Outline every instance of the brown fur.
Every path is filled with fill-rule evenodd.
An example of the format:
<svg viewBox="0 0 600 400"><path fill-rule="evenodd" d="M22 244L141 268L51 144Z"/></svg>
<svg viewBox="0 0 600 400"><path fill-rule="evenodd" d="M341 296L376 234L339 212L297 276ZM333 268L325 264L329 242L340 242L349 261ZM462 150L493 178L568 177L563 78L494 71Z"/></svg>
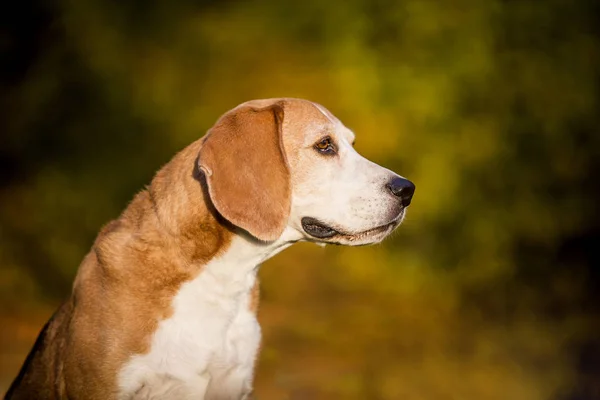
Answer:
<svg viewBox="0 0 600 400"><path fill-rule="evenodd" d="M243 105L224 115L211 130L200 152L200 166L206 173L209 190L216 208L226 219L264 241L271 241L277 239L285 229L290 210L291 200L290 178L281 137L281 130L283 119L283 105L276 103L267 107L257 108L247 105ZM261 151L247 151L254 148Z"/></svg>
<svg viewBox="0 0 600 400"><path fill-rule="evenodd" d="M260 284L258 279L257 279L251 291L250 296L250 302L249 307L251 311L255 314L259 311L258 310L260 299Z"/></svg>
<svg viewBox="0 0 600 400"><path fill-rule="evenodd" d="M70 399L109 400L115 398L117 391L117 375L123 365L131 356L148 352L151 338L160 321L170 316L172 299L183 283L196 277L208 261L226 250L235 233L233 225L241 227L262 240L274 240L285 228L290 209L291 183L281 137L284 106L287 114L290 108L298 119L306 120L310 108L310 118L324 118L307 102L275 99L249 102L225 114L204 138L193 143L178 154L156 174L150 186L136 196L119 218L104 227L80 266L71 297L55 314L44 328L17 378L6 395L6 399ZM250 309L257 311L259 288L257 283L251 293ZM198 169L204 170L204 177Z"/></svg>
<svg viewBox="0 0 600 400"><path fill-rule="evenodd" d="M40 337L39 347L33 350L31 356L7 397L13 399L109 399L116 394L116 380L119 369L131 355L148 352L151 336L161 319L168 318L171 312L171 301L181 284L197 275L205 263L219 253L225 251L233 235L229 226L210 210L210 203L205 195L195 167L201 141L197 141L182 151L155 176L150 187L137 195L120 217L103 228L79 269L71 297L53 317Z"/></svg>

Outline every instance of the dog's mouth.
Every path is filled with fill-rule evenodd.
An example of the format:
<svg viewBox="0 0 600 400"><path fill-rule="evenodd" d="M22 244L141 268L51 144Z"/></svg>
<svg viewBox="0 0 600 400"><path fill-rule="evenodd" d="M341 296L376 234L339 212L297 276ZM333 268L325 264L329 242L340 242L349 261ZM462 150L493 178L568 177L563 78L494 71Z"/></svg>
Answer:
<svg viewBox="0 0 600 400"><path fill-rule="evenodd" d="M404 215L404 210L402 210L399 215L390 222L361 232L344 232L338 228L334 228L315 218L309 217L303 217L301 220L302 227L307 234L318 239L331 239L335 237L344 238L348 240L354 240L371 236L373 236L390 231L401 223Z"/></svg>

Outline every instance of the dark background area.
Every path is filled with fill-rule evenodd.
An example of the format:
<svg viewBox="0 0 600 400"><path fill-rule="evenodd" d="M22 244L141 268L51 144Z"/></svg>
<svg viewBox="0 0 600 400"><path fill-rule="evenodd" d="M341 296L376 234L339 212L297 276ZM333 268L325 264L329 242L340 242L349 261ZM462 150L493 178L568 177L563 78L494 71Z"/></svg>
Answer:
<svg viewBox="0 0 600 400"><path fill-rule="evenodd" d="M257 373L256 392L259 399L511 399L600 400L600 184L599 79L600 53L600 5L597 1L533 0L384 1L376 0L281 2L271 1L36 1L5 3L0 12L0 331L0 393L7 388L46 319L69 292L78 265L102 225L118 215L135 193L150 181L155 171L180 149L204 134L221 113L248 99L281 96L309 98L326 106L357 134L357 149L369 158L415 181L418 189L404 226L381 246L354 249L298 245L266 263L261 270L263 292L260 315L265 341Z"/></svg>

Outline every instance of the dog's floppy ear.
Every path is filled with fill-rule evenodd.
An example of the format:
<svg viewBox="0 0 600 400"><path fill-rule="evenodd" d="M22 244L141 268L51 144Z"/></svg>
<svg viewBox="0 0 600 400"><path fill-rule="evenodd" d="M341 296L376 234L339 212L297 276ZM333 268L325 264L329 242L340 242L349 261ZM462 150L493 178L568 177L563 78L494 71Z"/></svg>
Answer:
<svg viewBox="0 0 600 400"><path fill-rule="evenodd" d="M278 238L286 227L290 211L291 199L290 176L282 142L282 125L284 114L282 103L275 103L267 107L257 108L246 105L236 108L222 116L210 130L201 147L199 157L199 168L204 172L210 197L216 209L222 216L233 224L242 228L257 238L264 241L272 241Z"/></svg>

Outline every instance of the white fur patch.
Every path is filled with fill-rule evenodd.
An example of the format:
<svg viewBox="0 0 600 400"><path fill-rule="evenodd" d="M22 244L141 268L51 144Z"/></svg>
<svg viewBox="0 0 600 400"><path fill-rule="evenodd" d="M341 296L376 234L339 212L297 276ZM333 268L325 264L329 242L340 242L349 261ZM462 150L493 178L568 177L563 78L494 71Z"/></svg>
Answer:
<svg viewBox="0 0 600 400"><path fill-rule="evenodd" d="M285 233L281 239L271 244L259 243L242 234L235 237L230 247L224 255L209 262L195 279L183 284L173 301L174 315L160 323L152 339L149 353L132 357L119 372L119 399L244 399L252 390L253 369L261 337L261 332L256 318L250 310L250 292L255 282L259 264L291 244Z"/></svg>

